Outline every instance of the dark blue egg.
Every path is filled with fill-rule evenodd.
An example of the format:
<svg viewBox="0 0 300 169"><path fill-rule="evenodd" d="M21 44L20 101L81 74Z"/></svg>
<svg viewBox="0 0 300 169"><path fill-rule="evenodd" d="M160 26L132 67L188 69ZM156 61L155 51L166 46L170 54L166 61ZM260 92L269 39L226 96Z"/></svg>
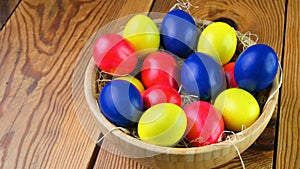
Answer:
<svg viewBox="0 0 300 169"><path fill-rule="evenodd" d="M226 89L226 81L225 74L221 66L210 56L203 53L197 52L190 55L184 62L182 66L181 73L181 80L183 88L190 94L200 96L200 98L205 100L210 99L214 100L220 92Z"/></svg>
<svg viewBox="0 0 300 169"><path fill-rule="evenodd" d="M192 17L189 14L182 10L173 10L166 14L166 15L163 20L160 28L161 38L161 43L164 49L182 58L185 58L190 54L196 49L199 37L199 32Z"/></svg>
<svg viewBox="0 0 300 169"><path fill-rule="evenodd" d="M263 44L256 44L249 47L241 53L236 62L234 69L234 77L239 87L244 89L250 92L257 92L262 90L268 87L273 81L276 75L278 68L278 58L274 50L270 46Z"/></svg>
<svg viewBox="0 0 300 169"><path fill-rule="evenodd" d="M132 126L137 123L139 119L143 112L143 102L141 94L135 86L129 82L124 80L113 80L106 84L102 89L99 97L98 102L100 109L103 114L109 121L117 126L128 127Z"/></svg>

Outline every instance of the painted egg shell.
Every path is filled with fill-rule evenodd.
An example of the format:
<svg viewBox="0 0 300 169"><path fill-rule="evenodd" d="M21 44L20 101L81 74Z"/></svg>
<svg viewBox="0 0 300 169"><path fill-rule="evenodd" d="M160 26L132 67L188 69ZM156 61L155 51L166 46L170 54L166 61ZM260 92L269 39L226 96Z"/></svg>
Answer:
<svg viewBox="0 0 300 169"><path fill-rule="evenodd" d="M270 46L263 44L256 44L249 47L242 52L238 58L235 65L234 70L234 77L239 86L240 87L250 92L257 92L262 90L270 86L275 78L278 68L278 58L274 50Z"/></svg>
<svg viewBox="0 0 300 169"><path fill-rule="evenodd" d="M182 108L174 104L170 103L162 103L153 106L146 110L140 119L138 126L138 134L141 140L150 143L157 145L164 146L173 146L177 144L183 137L186 130L187 123L187 119L185 113Z"/></svg>
<svg viewBox="0 0 300 169"><path fill-rule="evenodd" d="M143 102L141 94L135 86L129 82L124 80L112 80L103 87L100 94L98 101L99 106L101 111L106 118L111 122L117 126L125 127L129 127L135 125L138 121L143 112L144 107L143 106Z"/></svg>
<svg viewBox="0 0 300 169"><path fill-rule="evenodd" d="M164 49L167 50L172 53L179 57L184 58L185 58L196 49L198 41L199 36L199 32L192 17L186 12L182 10L176 10L171 10L163 19L160 30L161 36L161 42Z"/></svg>
<svg viewBox="0 0 300 169"><path fill-rule="evenodd" d="M214 100L217 95L221 92L226 89L226 80L225 75L220 65L211 57L203 53L197 52L190 55L184 62L181 69L181 80L183 88L190 94L198 96L202 99L206 100L210 99Z"/></svg>

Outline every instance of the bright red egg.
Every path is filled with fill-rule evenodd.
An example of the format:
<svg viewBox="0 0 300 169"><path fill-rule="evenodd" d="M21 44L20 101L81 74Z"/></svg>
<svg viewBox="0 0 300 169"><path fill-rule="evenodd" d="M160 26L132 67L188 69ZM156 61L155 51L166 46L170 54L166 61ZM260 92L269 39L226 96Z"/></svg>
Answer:
<svg viewBox="0 0 300 169"><path fill-rule="evenodd" d="M234 75L234 66L236 62L231 62L225 65L224 66L223 68L226 76L227 84L227 88L233 88L238 87L238 85L235 80Z"/></svg>
<svg viewBox="0 0 300 169"><path fill-rule="evenodd" d="M141 75L141 79L145 87L148 88L152 86L159 85L163 85L170 86L176 89L176 90L179 88L180 84L180 70L176 59L171 55L165 52L154 52L147 56L144 61L142 65Z"/></svg>
<svg viewBox="0 0 300 169"><path fill-rule="evenodd" d="M181 95L173 88L169 86L157 85L149 88L143 93L143 97L144 105L145 109L147 109L154 105L161 103L172 103L178 105L180 108L182 104Z"/></svg>
<svg viewBox="0 0 300 169"><path fill-rule="evenodd" d="M221 113L216 109L210 103L203 101L196 101L198 102L193 102L188 105L184 108L184 110L187 116L187 121L188 121L186 133L186 139L190 141L191 145L196 146L203 146L211 144L216 143L223 133L224 129L224 122Z"/></svg>
<svg viewBox="0 0 300 169"><path fill-rule="evenodd" d="M119 74L128 74L132 72L135 68L138 60L138 56L137 56L134 48L129 41L128 41L121 36L117 34L107 34L101 37L95 42L93 50L93 57L96 64L99 68L100 69L108 73Z"/></svg>

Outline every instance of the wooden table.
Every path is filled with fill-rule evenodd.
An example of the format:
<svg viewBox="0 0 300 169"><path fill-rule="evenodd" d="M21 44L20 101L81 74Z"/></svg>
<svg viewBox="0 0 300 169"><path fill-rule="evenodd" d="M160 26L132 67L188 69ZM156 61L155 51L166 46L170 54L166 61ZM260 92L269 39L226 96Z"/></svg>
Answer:
<svg viewBox="0 0 300 169"><path fill-rule="evenodd" d="M99 148L85 133L76 117L75 106L72 100L72 88L73 72L77 56L87 40L102 26L120 17L140 12L166 12L177 2L173 0L101 0L97 1L87 0L61 0L57 1L39 0L0 0L0 40L1 44L0 49L0 168L88 168L111 169L149 169L130 159L106 151L117 151L105 140ZM250 31L259 36L259 43L266 43L273 47L278 55L284 70L284 77L277 109L268 126L259 139L246 151L241 154L247 168L300 168L300 106L299 102L300 74L300 30L300 0L248 0L234 1L220 0L213 1L207 0L190 0L192 4L200 7L191 9L191 14L196 18L215 20L222 18L228 21L233 21L239 31L243 33ZM219 168L241 168L240 160L237 158Z"/></svg>

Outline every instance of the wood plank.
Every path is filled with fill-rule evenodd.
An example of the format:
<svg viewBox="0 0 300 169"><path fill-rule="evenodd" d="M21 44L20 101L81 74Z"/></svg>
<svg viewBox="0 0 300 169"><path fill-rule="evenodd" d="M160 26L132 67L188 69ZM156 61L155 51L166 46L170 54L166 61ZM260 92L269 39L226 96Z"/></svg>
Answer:
<svg viewBox="0 0 300 169"><path fill-rule="evenodd" d="M286 29L284 55L283 65L284 69L284 77L282 89L281 104L279 118L279 129L277 151L276 168L280 169L291 168L300 168L300 142L299 144L300 136L300 118L299 113L300 107L300 103L299 99L300 95L299 89L300 87L299 83L300 77L299 78L300 69L299 65L300 61L300 52L299 48L300 44L299 36L300 38L300 33L298 28L300 24L299 17L300 19L300 10L299 12L300 1L296 0L289 0L288 3L287 12Z"/></svg>
<svg viewBox="0 0 300 169"><path fill-rule="evenodd" d="M72 100L72 77L77 57L81 49L90 36L103 25L127 12L135 12L123 7L130 0L94 1L53 1L43 0L39 1L23 0L0 33L0 87L0 168L88 168L95 145L84 132L77 119L74 104ZM142 4L150 9L151 2Z"/></svg>
<svg viewBox="0 0 300 169"><path fill-rule="evenodd" d="M1 106L0 104L1 124L0 130L1 136L1 168L83 168L88 165L89 159L94 147L93 143L88 139L82 130L76 118L72 103L72 91L71 87L72 81L72 70L75 66L71 64L75 59L83 42L77 43L82 37L91 35L92 31L87 28L87 24L80 24L88 15L97 16L97 10L98 3L72 3L59 4L52 1L41 1L37 2L23 1L18 8L0 34L0 40L3 45L0 49L1 57ZM92 16L87 22L93 21ZM94 19L95 23L100 21ZM94 27L99 25L92 24ZM77 26L79 28L76 33Z"/></svg>
<svg viewBox="0 0 300 169"><path fill-rule="evenodd" d="M0 0L0 31L4 25L5 24L9 17L17 6L19 4L20 0Z"/></svg>
<svg viewBox="0 0 300 169"><path fill-rule="evenodd" d="M95 164L94 169L138 169L151 169L148 167L146 167L131 159L125 156L119 151L111 144L110 145L109 141L104 140L101 147L102 147L98 157L97 159L97 163Z"/></svg>
<svg viewBox="0 0 300 169"><path fill-rule="evenodd" d="M71 102L64 99L66 95L70 99L70 81L71 77L72 63L75 59L75 55L79 53L79 49L88 37L102 24L111 20L111 18L123 15L118 13L113 15L105 14L99 7L108 6L108 10L113 6L121 8L124 4L123 2L112 4L74 4L69 8L64 5L50 4L50 2L34 4L27 2L22 5L12 21L3 32L7 32L0 35L1 42L8 40L10 43L1 47L0 53L6 56L11 56L16 53L18 58L12 57L1 58L1 71L2 69L1 88L6 89L1 91L1 111L2 118L1 129L3 134L1 138L1 155L3 160L1 166L10 168L15 166L19 167L23 165L29 167L34 166L38 168L42 166L51 167L75 167L86 166L93 146L86 138L73 114L74 110ZM77 42L65 42L65 40L54 37L53 32ZM20 35L22 42L17 42L17 40L9 39L10 35ZM57 25L64 27L61 29L71 28L71 32L55 30ZM73 9L81 8L87 13L70 13ZM14 25L24 28L29 32L13 30ZM83 159L81 155L74 156L74 152L65 150L66 149L76 150L78 154L87 154ZM38 13L42 13L43 22L32 16ZM68 20L73 17L73 25L64 25L63 22ZM50 25L46 25L46 21L51 19L53 12L57 14L55 19L50 21ZM66 13L60 15L57 11L57 5L61 9L65 10ZM39 9L46 6L50 7L52 11L43 10ZM99 20L100 16L104 16L109 19ZM18 145L19 150L15 150L13 145ZM12 63L17 64L15 68L10 64L5 63ZM100 153L99 159L106 155ZM66 18L59 20L58 15ZM29 22L28 25L22 26L23 23ZM37 23L31 22L33 17ZM27 127L24 127L24 120L26 121ZM91 11L91 5L96 11ZM125 4L132 3L126 0ZM49 124L42 123L47 120ZM84 23L89 23L88 28ZM31 42L27 47L26 42ZM51 110L58 113L52 114ZM28 96L31 99L25 100ZM79 142L78 139L86 143ZM71 154L73 158L68 158ZM39 156L34 155L38 152ZM41 31L39 25L42 25ZM76 36L71 38L72 34ZM11 114L4 113L11 112ZM5 163L3 161L10 161ZM95 24L92 23L96 20Z"/></svg>
<svg viewBox="0 0 300 169"><path fill-rule="evenodd" d="M279 55L282 53L282 46L284 31L284 20L285 2L284 0L278 1L275 3L270 3L267 1L251 0L253 1L233 1L229 2L224 0L214 1L191 1L191 3L200 7L201 8L191 8L190 10L192 15L196 18L211 20L215 20L221 18L228 18L235 22L238 30L242 32L251 31L259 36L259 43L266 43L273 47ZM275 128L276 124L277 112L276 110L273 117L268 126L268 127L254 145L242 154L244 162L247 168L272 168L273 154L274 150ZM97 165L95 165L95 168L126 168L131 165L135 169L145 168L137 163L132 164L132 161L128 158L123 156L107 142L102 145L106 146L102 151L98 157ZM155 12L167 12L174 5L174 1L156 0L151 11ZM237 158L226 164L218 168L241 168L240 160ZM110 153L102 154L106 147ZM279 29L271 29L276 26ZM273 27L268 26L273 24ZM113 155L114 152L117 155Z"/></svg>

